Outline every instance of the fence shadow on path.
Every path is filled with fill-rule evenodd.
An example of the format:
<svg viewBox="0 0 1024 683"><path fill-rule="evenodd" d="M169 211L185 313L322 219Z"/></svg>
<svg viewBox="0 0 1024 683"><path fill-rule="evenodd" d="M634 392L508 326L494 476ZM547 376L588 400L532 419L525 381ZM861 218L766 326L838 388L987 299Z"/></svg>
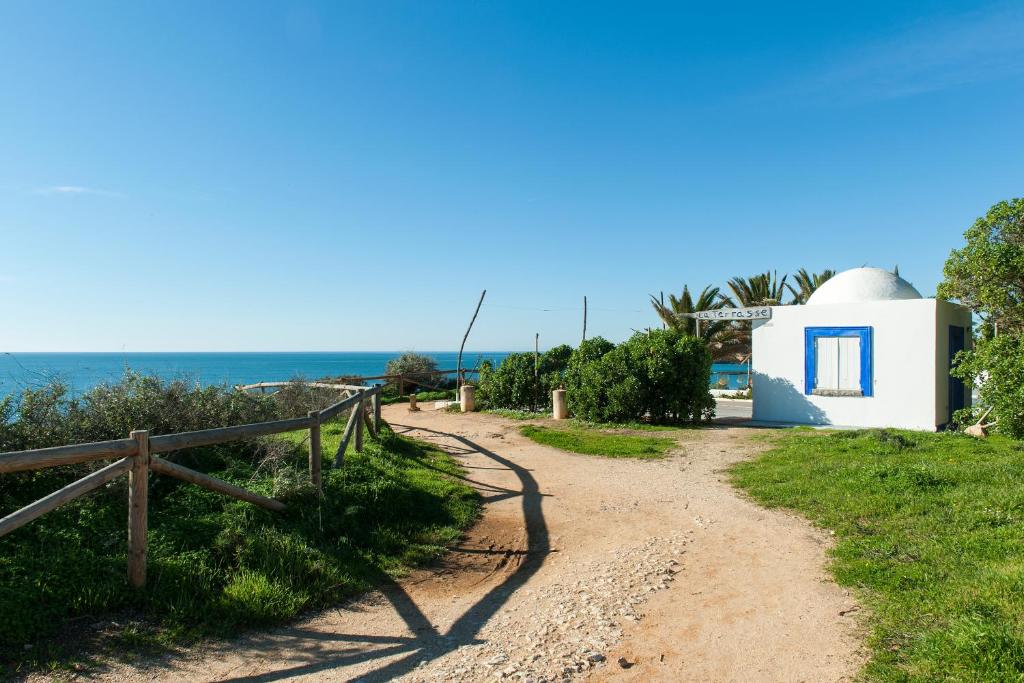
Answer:
<svg viewBox="0 0 1024 683"><path fill-rule="evenodd" d="M458 445L450 449L439 443L441 448L460 455L479 453L500 466L492 469L506 469L517 475L521 487L519 491L481 484L485 504L517 496L521 497L527 543L522 562L499 584L492 588L456 620L448 630L442 633L399 584L382 575L380 592L406 624L414 636L386 636L321 632L300 628L282 629L276 638L266 641L263 656L271 656L290 638L295 639L295 649L301 651L304 662L290 664L278 670L256 675L222 679L240 682L269 682L335 670L341 680L373 682L391 680L463 646L480 643L478 633L507 601L509 597L538 571L551 551L549 533L542 509L543 495L529 470L498 454L456 434L399 424L391 424L396 433L422 432L453 441ZM381 659L379 668L356 676L346 677L337 669ZM260 640L249 638L247 643L260 651ZM405 655L390 662L397 655Z"/></svg>

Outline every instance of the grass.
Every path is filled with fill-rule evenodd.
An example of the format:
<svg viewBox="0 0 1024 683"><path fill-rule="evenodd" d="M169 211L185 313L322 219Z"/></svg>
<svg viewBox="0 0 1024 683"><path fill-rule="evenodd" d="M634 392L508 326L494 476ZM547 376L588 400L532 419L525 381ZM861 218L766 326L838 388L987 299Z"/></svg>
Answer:
<svg viewBox="0 0 1024 683"><path fill-rule="evenodd" d="M417 401L421 402L445 400L453 400L455 397L455 392L453 388L452 390L430 391L424 391L416 393ZM388 396L382 397L382 405L388 405L398 403L408 403L410 398L406 395L401 397L395 396Z"/></svg>
<svg viewBox="0 0 1024 683"><path fill-rule="evenodd" d="M577 427L572 427L564 429L530 425L519 428L521 433L535 442L569 452L610 457L626 457L646 459L660 457L676 446L676 440L669 438L607 433L593 429Z"/></svg>
<svg viewBox="0 0 1024 683"><path fill-rule="evenodd" d="M932 434L884 430L825 433L794 432L779 438L772 450L757 459L734 466L733 481L763 505L798 510L820 525L835 530L836 543L830 568L839 584L856 588L867 607L871 657L863 673L868 680L893 681L969 680L974 682L1024 679L1024 444L996 436L983 441L956 434Z"/></svg>
<svg viewBox="0 0 1024 683"><path fill-rule="evenodd" d="M121 657L206 636L228 636L248 627L280 623L308 610L324 607L439 555L475 518L480 507L477 493L453 476L462 472L449 456L426 444L399 437L384 426L379 440L368 439L363 453L348 452L343 469L329 467L345 424L341 421L323 426L322 436L325 456L322 499L312 493L305 470L305 432L293 433L278 448L280 461L273 475L265 462L249 453L210 449L177 454L175 459L189 466L286 501L288 510L277 514L167 477L152 477L150 490L149 579L145 592L132 592L126 585L125 480L58 510L0 540L0 660L12 671L51 666L52 661L88 666L92 654ZM2 514L54 489L52 469L23 475L19 486L7 488ZM89 643L64 644L74 622L93 635Z"/></svg>
<svg viewBox="0 0 1024 683"><path fill-rule="evenodd" d="M525 420L544 419L551 416L545 412L537 412L499 408L481 410L483 413L496 415L514 420Z"/></svg>
<svg viewBox="0 0 1024 683"><path fill-rule="evenodd" d="M576 418L570 418L566 423L584 429L621 429L637 431L674 431L684 427L668 425L659 425L639 422L619 423L600 423L590 422ZM527 411L496 408L480 411L484 413L497 415L508 419L524 421L529 420L546 419L551 416L549 412L535 412Z"/></svg>

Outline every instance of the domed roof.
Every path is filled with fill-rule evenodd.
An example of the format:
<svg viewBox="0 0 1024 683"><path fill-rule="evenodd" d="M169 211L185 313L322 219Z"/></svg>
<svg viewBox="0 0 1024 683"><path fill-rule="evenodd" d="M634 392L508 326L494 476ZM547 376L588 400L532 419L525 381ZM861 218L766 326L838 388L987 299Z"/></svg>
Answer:
<svg viewBox="0 0 1024 683"><path fill-rule="evenodd" d="M892 300L921 299L921 295L911 284L892 272L883 269L866 267L847 270L837 274L825 282L809 297L807 304L811 305L866 302Z"/></svg>

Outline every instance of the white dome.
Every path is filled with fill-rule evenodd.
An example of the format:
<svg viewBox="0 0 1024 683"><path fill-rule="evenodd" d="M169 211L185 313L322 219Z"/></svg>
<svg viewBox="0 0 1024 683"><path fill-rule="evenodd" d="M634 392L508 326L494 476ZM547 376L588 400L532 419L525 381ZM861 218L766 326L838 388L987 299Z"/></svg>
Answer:
<svg viewBox="0 0 1024 683"><path fill-rule="evenodd" d="M875 301L921 299L921 294L909 283L893 273L884 269L864 267L847 270L837 274L824 283L809 297L807 304L811 305L868 302Z"/></svg>

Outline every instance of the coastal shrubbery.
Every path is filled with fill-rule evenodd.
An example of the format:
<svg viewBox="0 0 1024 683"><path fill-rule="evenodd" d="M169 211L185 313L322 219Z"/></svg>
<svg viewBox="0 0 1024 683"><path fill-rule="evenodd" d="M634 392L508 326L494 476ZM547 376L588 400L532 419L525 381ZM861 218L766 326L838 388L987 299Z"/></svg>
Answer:
<svg viewBox="0 0 1024 683"><path fill-rule="evenodd" d="M380 439L368 439L364 453L348 452L343 469L331 468L329 458L337 449L344 426L343 418L323 426L323 497L317 497L307 480L305 432L294 432L280 437L166 454L184 465L287 502L287 510L278 514L167 477L150 478L149 582L144 592L127 587L126 480L122 478L0 539L0 662L45 664L65 653L65 625L110 633L95 644L114 653L139 646L173 642L201 634L227 634L243 626L282 621L305 610L330 604L412 564L434 557L476 516L477 494L455 477L459 467L439 449L396 436L384 425ZM0 401L0 451L124 437L134 428L150 428L154 434L215 427L286 417L285 404L301 414L312 407L295 392L284 404L274 397L128 374L120 383L96 388L75 399L58 383ZM106 462L0 475L0 517L42 497Z"/></svg>
<svg viewBox="0 0 1024 683"><path fill-rule="evenodd" d="M714 414L714 401L708 390L712 360L705 344L697 338L671 329L640 332L618 346L599 337L587 340L570 353L567 347L557 347L540 357L540 372L534 375L534 354L512 354L496 368L485 366L481 372L479 396L483 405L491 409L534 410L550 409L551 391L559 387L565 387L570 412L576 417L593 422L619 422L694 423L710 419Z"/></svg>
<svg viewBox="0 0 1024 683"><path fill-rule="evenodd" d="M479 399L483 405L502 409L532 411L551 410L551 392L563 385L565 372L573 349L567 345L560 345L536 356L532 353L511 353L496 367L489 361L484 361L480 368L479 389Z"/></svg>

